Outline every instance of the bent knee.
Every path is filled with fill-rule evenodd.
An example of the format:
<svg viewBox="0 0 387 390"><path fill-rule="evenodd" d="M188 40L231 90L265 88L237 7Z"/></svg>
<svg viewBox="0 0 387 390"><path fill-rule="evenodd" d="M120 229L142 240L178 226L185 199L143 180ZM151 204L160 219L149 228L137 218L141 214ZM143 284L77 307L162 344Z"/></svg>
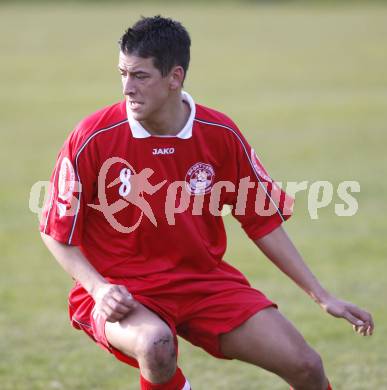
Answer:
<svg viewBox="0 0 387 390"><path fill-rule="evenodd" d="M146 361L148 365L152 366L156 369L162 369L176 360L176 353L173 334L167 326L164 326L142 331L137 339L135 351L138 359Z"/></svg>
<svg viewBox="0 0 387 390"><path fill-rule="evenodd" d="M310 349L305 351L304 351L297 357L296 362L296 367L295 367L298 378L303 378L306 380L311 380L309 379L318 380L324 378L324 370L322 360L320 356L314 350Z"/></svg>

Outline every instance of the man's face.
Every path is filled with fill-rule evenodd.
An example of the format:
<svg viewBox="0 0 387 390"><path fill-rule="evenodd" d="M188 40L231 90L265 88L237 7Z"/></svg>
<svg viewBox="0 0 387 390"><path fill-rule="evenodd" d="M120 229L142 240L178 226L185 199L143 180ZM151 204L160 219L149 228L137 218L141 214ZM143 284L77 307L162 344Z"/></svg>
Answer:
<svg viewBox="0 0 387 390"><path fill-rule="evenodd" d="M144 58L133 55L128 55L120 52L119 59L119 63L118 67L121 74L123 89L123 93L125 96L130 110L134 119L138 121L149 121L156 120L162 114L163 108L165 108L171 89L171 79L169 76L163 77L158 69L154 66L152 58Z"/></svg>

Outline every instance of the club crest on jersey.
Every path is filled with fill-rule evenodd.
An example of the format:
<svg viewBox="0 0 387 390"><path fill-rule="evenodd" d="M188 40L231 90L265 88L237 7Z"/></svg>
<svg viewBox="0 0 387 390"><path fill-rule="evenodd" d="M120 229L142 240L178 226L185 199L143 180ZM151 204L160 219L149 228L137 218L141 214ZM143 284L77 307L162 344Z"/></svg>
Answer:
<svg viewBox="0 0 387 390"><path fill-rule="evenodd" d="M174 153L175 152L175 148L171 147L169 148L153 148L152 154L155 155L170 155Z"/></svg>
<svg viewBox="0 0 387 390"><path fill-rule="evenodd" d="M265 180L269 182L272 182L272 180L268 175L266 171L264 170L262 165L258 157L253 148L251 148L251 159L253 167L257 174Z"/></svg>
<svg viewBox="0 0 387 390"><path fill-rule="evenodd" d="M207 193L211 191L212 186L215 174L213 167L209 164L198 162L191 167L187 172L185 182L186 180L186 186L189 192L194 195L202 195Z"/></svg>
<svg viewBox="0 0 387 390"><path fill-rule="evenodd" d="M75 174L74 169L70 161L66 156L62 160L60 167L58 181L58 197L64 201L68 201L71 197L73 193L75 185Z"/></svg>

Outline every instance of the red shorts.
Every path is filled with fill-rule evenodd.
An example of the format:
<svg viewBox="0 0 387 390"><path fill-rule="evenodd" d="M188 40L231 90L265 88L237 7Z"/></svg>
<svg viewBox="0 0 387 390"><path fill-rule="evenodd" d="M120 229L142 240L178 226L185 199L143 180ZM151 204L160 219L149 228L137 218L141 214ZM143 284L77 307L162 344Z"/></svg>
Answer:
<svg viewBox="0 0 387 390"><path fill-rule="evenodd" d="M173 273L169 272L125 279L106 279L115 284L125 285L136 300L154 312L168 324L174 336L179 335L194 345L199 346L215 357L226 359L220 350L219 336L232 330L242 324L255 313L267 307L276 305L265 297L261 292L251 287L246 278L237 270L225 262L221 262L218 267L208 273L202 274L185 272ZM125 355L108 343L105 334L105 321L100 317L94 318L92 312L94 305L94 299L77 283L71 291L69 297L69 312L72 325L77 329L83 329L98 345L112 353L120 360L128 364L138 367L136 360Z"/></svg>

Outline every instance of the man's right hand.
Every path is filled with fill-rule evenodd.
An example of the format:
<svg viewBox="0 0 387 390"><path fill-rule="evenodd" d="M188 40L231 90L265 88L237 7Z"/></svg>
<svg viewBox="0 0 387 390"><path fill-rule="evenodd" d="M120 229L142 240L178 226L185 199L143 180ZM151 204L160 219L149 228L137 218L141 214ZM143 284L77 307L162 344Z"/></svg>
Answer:
<svg viewBox="0 0 387 390"><path fill-rule="evenodd" d="M115 322L119 321L136 308L139 304L128 291L125 286L112 284L108 283L90 263L78 247L74 246L66 245L43 233L40 233L45 244L65 271L78 281L93 298L95 302L94 313L103 316L108 322Z"/></svg>
<svg viewBox="0 0 387 390"><path fill-rule="evenodd" d="M123 285L107 284L102 284L96 291L93 296L95 302L94 313L101 315L106 318L107 321L112 322L116 322L121 320L138 306L138 303Z"/></svg>

